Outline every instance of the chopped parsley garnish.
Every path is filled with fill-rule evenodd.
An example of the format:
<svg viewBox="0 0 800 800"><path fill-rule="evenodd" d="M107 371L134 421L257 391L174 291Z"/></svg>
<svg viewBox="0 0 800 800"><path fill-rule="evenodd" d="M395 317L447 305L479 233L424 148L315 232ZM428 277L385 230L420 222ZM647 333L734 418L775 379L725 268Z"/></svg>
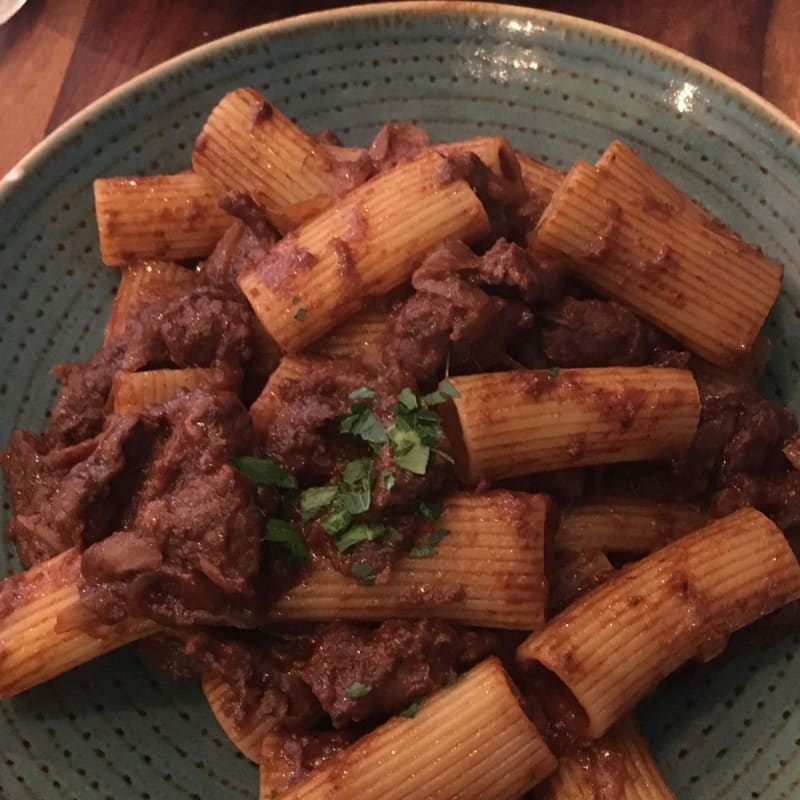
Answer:
<svg viewBox="0 0 800 800"><path fill-rule="evenodd" d="M298 484L294 475L271 459L247 456L232 459L232 464L237 470L254 483L261 486L267 486L282 489L296 489Z"/></svg>
<svg viewBox="0 0 800 800"><path fill-rule="evenodd" d="M547 370L549 377L553 378L558 377L560 373L560 368L557 366L553 366L555 367L551 367Z"/></svg>
<svg viewBox="0 0 800 800"><path fill-rule="evenodd" d="M352 522L352 515L347 511L343 509L339 509L331 514L322 522L322 526L325 531L334 536L347 530Z"/></svg>
<svg viewBox="0 0 800 800"><path fill-rule="evenodd" d="M343 552L352 547L364 541L374 541L385 536L387 532L387 526L380 524L359 523L349 528L345 533L336 540L336 546L339 552Z"/></svg>
<svg viewBox="0 0 800 800"><path fill-rule="evenodd" d="M432 520L438 519L443 512L443 506L441 502L437 500L428 500L422 499L418 505L418 509L421 515L427 519Z"/></svg>
<svg viewBox="0 0 800 800"><path fill-rule="evenodd" d="M413 547L409 550L408 558L430 558L435 554L437 545L449 534L449 530L444 528L439 528L429 536L426 544Z"/></svg>
<svg viewBox="0 0 800 800"><path fill-rule="evenodd" d="M435 391L425 396L423 400L426 406L431 406L441 404L445 402L449 399L457 399L461 395L449 380L442 380Z"/></svg>
<svg viewBox="0 0 800 800"><path fill-rule="evenodd" d="M372 499L372 476L373 464L371 458L361 458L350 461L345 467L340 484L333 486L315 487L304 491L300 499L301 513L304 521L309 521L319 516L329 508L330 512L321 522L322 528L334 538L337 549L342 552L364 541L373 541L385 536L388 529L383 525L356 521L355 517L369 510Z"/></svg>
<svg viewBox="0 0 800 800"><path fill-rule="evenodd" d="M294 316L294 319L301 322L305 320L306 316L306 310L304 307L300 307Z"/></svg>
<svg viewBox="0 0 800 800"><path fill-rule="evenodd" d="M426 399L420 404L413 392L407 386L398 395L398 401L394 408L393 422L386 431L392 446L394 464L416 475L425 475L431 452L435 452L449 459L449 455L433 448L439 442L441 421L438 414L429 408ZM438 402L443 402L445 395L455 391L449 383L443 382L437 392L442 395L442 400L434 399ZM442 389L445 383L450 389Z"/></svg>
<svg viewBox="0 0 800 800"><path fill-rule="evenodd" d="M290 557L297 561L306 561L309 557L309 553L305 543L301 536L288 521L275 518L268 518L264 524L262 531L262 540L272 543L283 545L289 552Z"/></svg>
<svg viewBox="0 0 800 800"><path fill-rule="evenodd" d="M346 466L343 473L339 491L336 498L337 505L351 514L358 514L367 511L371 504L372 462L371 458L360 458L349 462Z"/></svg>
<svg viewBox="0 0 800 800"><path fill-rule="evenodd" d="M398 403L407 411L412 411L418 408L419 404L416 396L412 390L408 387L404 387L397 396Z"/></svg>
<svg viewBox="0 0 800 800"><path fill-rule="evenodd" d="M373 401L377 399L377 393L373 390L367 387L361 387L349 393L349 398L350 402L356 402L364 400Z"/></svg>
<svg viewBox="0 0 800 800"><path fill-rule="evenodd" d="M365 585L373 585L375 581L376 573L375 569L372 564L365 562L356 562L351 568L351 574L356 580Z"/></svg>
<svg viewBox="0 0 800 800"><path fill-rule="evenodd" d="M321 514L325 509L329 507L335 498L338 492L338 486L327 486L313 487L303 491L300 496L300 506L303 522L308 522Z"/></svg>
<svg viewBox="0 0 800 800"><path fill-rule="evenodd" d="M349 699L357 699L367 696L372 690L372 686L362 683L358 681L354 681L349 685L345 691L345 696Z"/></svg>
<svg viewBox="0 0 800 800"><path fill-rule="evenodd" d="M370 406L377 398L377 392L367 387L361 387L348 394L351 403L350 413L340 418L339 423L340 432L357 436L374 446L387 442L387 434L382 424Z"/></svg>
<svg viewBox="0 0 800 800"><path fill-rule="evenodd" d="M417 714L421 707L423 702L422 700L413 701L407 708L406 707L403 711L399 712L397 716L409 719L413 719Z"/></svg>
<svg viewBox="0 0 800 800"><path fill-rule="evenodd" d="M392 471L388 470L383 470L381 476L382 484L385 490L390 491L392 490L396 483L396 476Z"/></svg>

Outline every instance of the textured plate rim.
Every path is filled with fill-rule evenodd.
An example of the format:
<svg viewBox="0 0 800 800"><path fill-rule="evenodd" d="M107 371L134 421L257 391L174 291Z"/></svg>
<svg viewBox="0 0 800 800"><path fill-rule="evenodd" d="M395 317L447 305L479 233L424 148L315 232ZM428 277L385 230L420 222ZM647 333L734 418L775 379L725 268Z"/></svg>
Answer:
<svg viewBox="0 0 800 800"><path fill-rule="evenodd" d="M0 204L9 201L30 172L34 172L76 133L94 118L150 84L155 79L192 66L194 62L225 51L232 47L315 30L357 19L379 21L393 18L444 18L462 19L481 17L499 22L512 19L604 37L617 45L637 50L649 56L659 56L669 67L700 77L706 83L744 104L745 108L786 137L786 143L800 154L800 125L762 96L719 70L681 52L643 36L609 25L562 13L506 4L457 0L405 0L401 2L375 3L358 6L350 6L302 14L244 29L191 49L152 67L96 99L52 131L0 179Z"/></svg>

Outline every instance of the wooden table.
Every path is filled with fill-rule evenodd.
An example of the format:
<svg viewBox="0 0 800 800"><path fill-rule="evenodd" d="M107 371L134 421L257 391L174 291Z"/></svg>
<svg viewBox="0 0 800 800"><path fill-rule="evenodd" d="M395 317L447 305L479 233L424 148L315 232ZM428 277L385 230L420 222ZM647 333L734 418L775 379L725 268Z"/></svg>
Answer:
<svg viewBox="0 0 800 800"><path fill-rule="evenodd" d="M0 176L48 133L94 99L151 66L202 43L240 29L295 14L346 4L305 0L29 0L26 6L0 30ZM649 37L705 61L765 96L795 119L800 121L800 0L554 0L535 3L524 3L608 23Z"/></svg>

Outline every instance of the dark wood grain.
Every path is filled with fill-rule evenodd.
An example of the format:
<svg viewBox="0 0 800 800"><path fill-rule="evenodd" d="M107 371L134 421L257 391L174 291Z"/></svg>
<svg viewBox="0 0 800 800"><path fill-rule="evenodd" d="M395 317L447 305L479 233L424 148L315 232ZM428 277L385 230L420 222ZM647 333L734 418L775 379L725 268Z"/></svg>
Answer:
<svg viewBox="0 0 800 800"><path fill-rule="evenodd" d="M128 0L29 0L28 5L0 32L0 175L45 135L96 98L144 70L197 45L250 26L301 13L334 7L342 3L309 0ZM608 23L655 40L700 59L764 95L796 119L800 119L800 7L798 0L546 0L536 3L522 3Z"/></svg>

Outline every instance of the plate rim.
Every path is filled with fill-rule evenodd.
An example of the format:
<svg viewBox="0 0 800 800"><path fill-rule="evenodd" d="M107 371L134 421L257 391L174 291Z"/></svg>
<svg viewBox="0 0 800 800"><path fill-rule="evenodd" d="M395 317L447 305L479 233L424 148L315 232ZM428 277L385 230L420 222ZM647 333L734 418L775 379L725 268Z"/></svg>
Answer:
<svg viewBox="0 0 800 800"><path fill-rule="evenodd" d="M745 111L753 112L786 137L785 145L796 150L800 159L800 125L770 101L720 70L682 52L644 36L607 24L559 12L509 4L466 0L401 0L392 2L351 5L301 14L239 30L190 49L151 67L95 99L48 134L0 178L0 204L5 204L30 172L35 171L67 140L95 117L147 86L153 79L190 66L195 61L231 47L280 36L292 35L359 18L379 21L383 19L409 17L415 19L430 17L453 18L486 17L500 21L513 18L604 37L618 44L659 56L671 66L700 76L715 88L745 103Z"/></svg>

